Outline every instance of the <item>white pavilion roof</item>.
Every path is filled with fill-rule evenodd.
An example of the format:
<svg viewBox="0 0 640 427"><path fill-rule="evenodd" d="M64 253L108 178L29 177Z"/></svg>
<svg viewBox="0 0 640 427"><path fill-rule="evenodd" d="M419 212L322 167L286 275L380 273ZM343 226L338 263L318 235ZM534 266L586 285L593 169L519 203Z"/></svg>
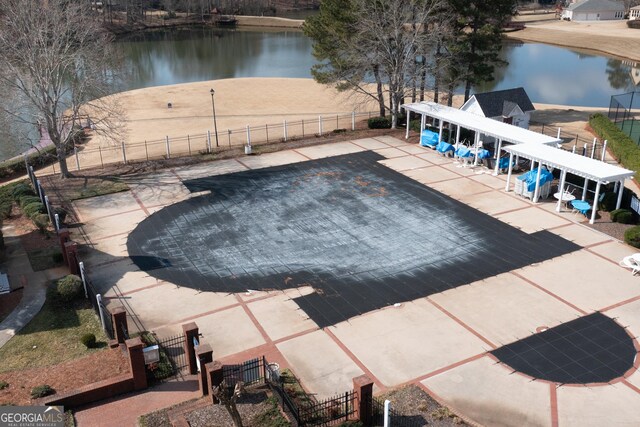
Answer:
<svg viewBox="0 0 640 427"><path fill-rule="evenodd" d="M555 137L545 135L515 126L510 124L504 123L472 113L432 102L422 102L402 105L405 110L429 116L471 130L500 139L504 142L508 142L514 144L533 144L538 145L542 144L555 146L563 141Z"/></svg>
<svg viewBox="0 0 640 427"><path fill-rule="evenodd" d="M509 146L503 147L503 150L525 158L540 162L555 168L565 170L569 173L595 181L606 182L620 181L634 176L635 172L621 167L567 151L553 147L537 144L523 144L515 146Z"/></svg>

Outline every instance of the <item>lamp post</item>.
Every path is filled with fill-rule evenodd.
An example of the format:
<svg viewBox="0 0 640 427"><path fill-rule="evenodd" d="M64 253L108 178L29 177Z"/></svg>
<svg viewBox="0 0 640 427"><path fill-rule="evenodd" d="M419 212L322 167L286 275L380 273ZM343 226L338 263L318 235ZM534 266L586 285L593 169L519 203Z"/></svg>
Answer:
<svg viewBox="0 0 640 427"><path fill-rule="evenodd" d="M214 89L210 89L211 98L212 102L213 117L214 127L215 137L216 143L216 147L220 146L219 145L217 127L216 114L214 97L215 91Z"/></svg>

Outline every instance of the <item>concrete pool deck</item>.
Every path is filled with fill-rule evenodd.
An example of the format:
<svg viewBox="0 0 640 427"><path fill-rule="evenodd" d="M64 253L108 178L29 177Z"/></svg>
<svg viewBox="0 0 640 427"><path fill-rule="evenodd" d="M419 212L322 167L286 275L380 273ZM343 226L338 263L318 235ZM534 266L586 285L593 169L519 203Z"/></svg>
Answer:
<svg viewBox="0 0 640 427"><path fill-rule="evenodd" d="M365 373L373 379L378 390L410 383L418 384L438 399L467 418L484 425L582 425L632 425L640 422L640 374L635 369L608 384L585 386L563 385L527 377L498 362L488 351L597 311L613 318L634 337L640 336L640 279L617 265L620 259L636 250L576 222L585 219L567 211L555 213L555 203L544 201L537 204L504 191L505 177L460 167L431 150L390 137L377 137L177 168L150 175L127 178L132 191L77 201L73 204L91 246L82 257L95 285L112 305L125 305L138 323L162 336L177 334L182 323L195 321L218 361L241 361L261 354L285 367L291 367L309 391L323 397L350 390L352 378ZM379 163L529 234L544 230L580 245L580 250L395 306L381 308L321 329L296 304L293 299L315 292L308 286L277 291L252 290L240 293L202 292L157 279L138 269L128 256L127 236L142 220L166 206L198 196L189 192L182 181L372 150L386 158ZM474 265L462 265L458 268L473 269Z"/></svg>

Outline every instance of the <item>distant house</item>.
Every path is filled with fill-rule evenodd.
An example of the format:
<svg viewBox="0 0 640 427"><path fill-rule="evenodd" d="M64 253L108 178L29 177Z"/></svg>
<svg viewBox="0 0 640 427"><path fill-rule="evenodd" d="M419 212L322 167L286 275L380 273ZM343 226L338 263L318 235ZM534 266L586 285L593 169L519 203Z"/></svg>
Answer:
<svg viewBox="0 0 640 427"><path fill-rule="evenodd" d="M625 7L622 1L604 0L581 0L571 4L562 12L562 19L580 21L620 20L624 19L625 11Z"/></svg>
<svg viewBox="0 0 640 427"><path fill-rule="evenodd" d="M629 20L640 20L640 5L630 8L629 15Z"/></svg>
<svg viewBox="0 0 640 427"><path fill-rule="evenodd" d="M475 94L459 109L466 111L523 128L528 129L531 116L531 112L535 109L526 92L522 87L513 89Z"/></svg>

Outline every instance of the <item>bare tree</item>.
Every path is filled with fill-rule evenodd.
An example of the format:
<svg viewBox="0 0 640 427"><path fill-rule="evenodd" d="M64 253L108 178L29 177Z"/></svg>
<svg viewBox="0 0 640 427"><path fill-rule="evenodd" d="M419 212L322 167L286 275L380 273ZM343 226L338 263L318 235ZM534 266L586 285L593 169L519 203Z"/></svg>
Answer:
<svg viewBox="0 0 640 427"><path fill-rule="evenodd" d="M98 17L92 13L90 3L65 0L36 1L32 0L0 0L0 95L4 101L0 106L2 110L16 121L31 125L48 134L55 147L62 178L69 176L66 160L66 156L77 134L82 131L82 126L90 124L97 130L114 135L119 111L116 104L98 98L108 94L117 76L117 63L111 60L116 57L112 48L111 37L102 27Z"/></svg>
<svg viewBox="0 0 640 427"><path fill-rule="evenodd" d="M213 393L220 402L224 405L231 417L236 427L243 427L243 422L237 407L237 401L244 393L244 384L241 382L237 382L234 387L228 386L224 380L222 383L213 389Z"/></svg>

